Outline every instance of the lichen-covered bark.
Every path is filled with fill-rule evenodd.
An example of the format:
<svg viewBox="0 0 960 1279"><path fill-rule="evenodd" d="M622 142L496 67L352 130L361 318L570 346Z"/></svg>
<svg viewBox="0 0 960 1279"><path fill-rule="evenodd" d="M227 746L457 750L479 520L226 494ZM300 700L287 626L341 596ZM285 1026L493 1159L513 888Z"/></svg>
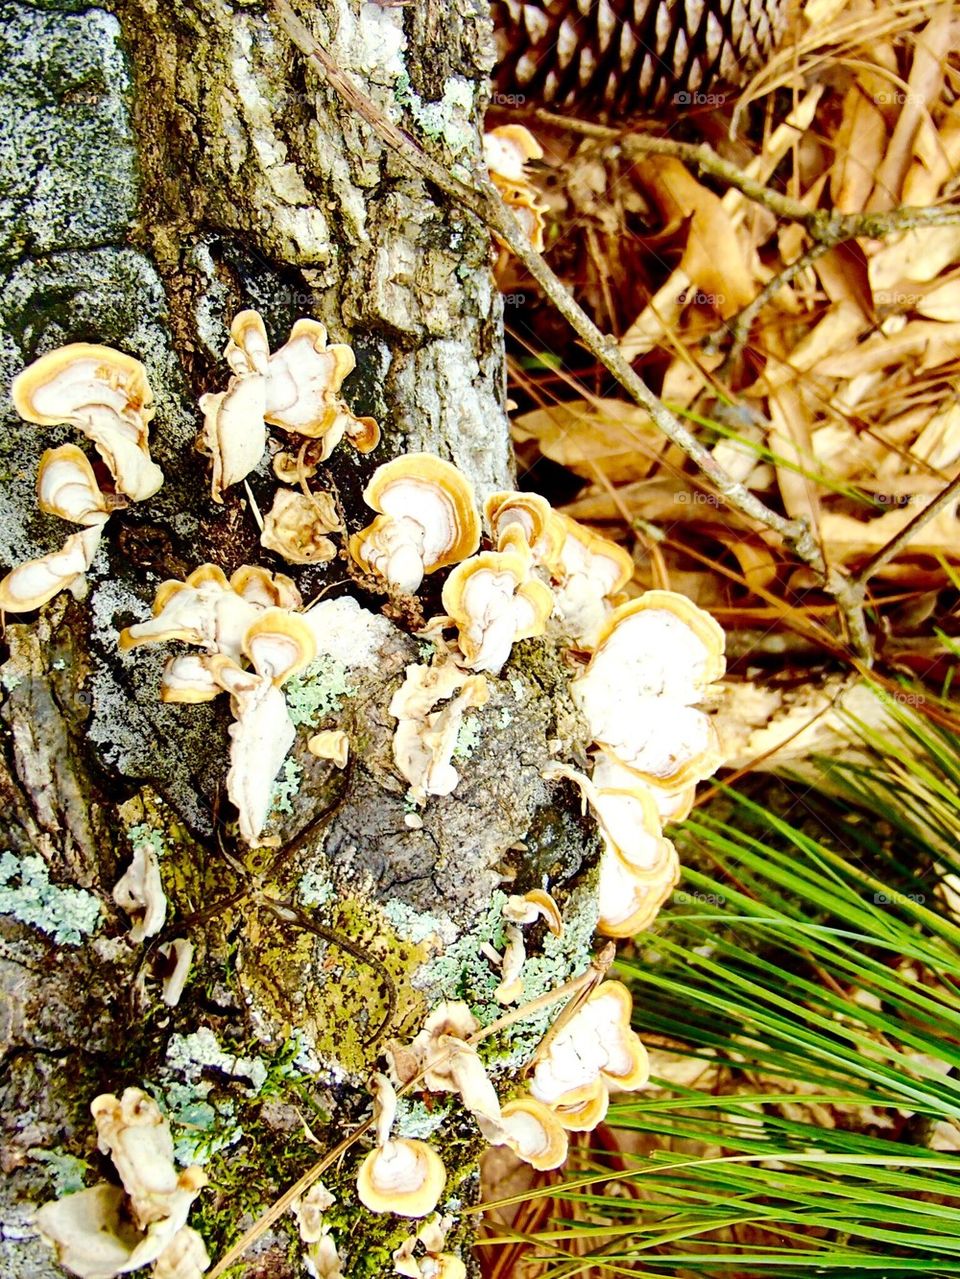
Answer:
<svg viewBox="0 0 960 1279"><path fill-rule="evenodd" d="M318 316L359 358L345 391L353 410L379 418L385 441L368 460L339 449L329 467L352 528L367 522L359 491L371 467L398 452L425 449L454 459L483 492L510 481L498 302L483 229L404 171L291 47L263 4L242 0L122 0L94 9L77 0L0 1L0 107L7 127L0 148L0 561L8 566L60 544L64 526L36 512L34 482L40 452L73 436L19 423L5 394L14 375L37 355L72 340L105 342L143 359L159 404L150 442L168 480L154 499L113 516L81 601L62 595L34 618L8 619L0 678L0 964L4 1122L1 1270L12 1279L60 1273L29 1223L36 1204L107 1171L95 1149L88 1104L99 1091L147 1086L171 1115L183 1160L202 1159L212 1180L192 1217L215 1255L359 1116L369 1101L362 1085L387 1036L412 1035L429 1006L455 993L492 1018L496 975L479 947L500 940L499 885L552 885L569 919L563 943L532 933L531 995L584 968L594 922L595 839L540 776L547 759L586 745L557 655L540 640L521 645L463 740L457 792L429 803L416 830L390 752L389 700L418 644L396 627L386 632L374 665L331 664L294 690L302 712L293 768L271 828L276 848L245 853L221 821L228 720L224 706L168 707L156 700L162 653L117 653L117 629L145 616L156 584L205 562L283 566L260 549L253 515L243 495L212 505L204 462L194 450L198 394L226 386L222 350L230 317L244 305L260 309L276 344L298 315ZM326 46L388 112L444 162L472 167L491 43L483 0L395 7L330 0L302 12ZM407 1231L403 1223L362 1213L352 1190L357 1158L347 1158L326 1180L339 1198L330 1218L349 1276L391 1274L389 1251ZM475 1196L476 1131L450 1102L401 1104L400 1131L430 1135L447 1159L449 1208ZM134 945L109 893L142 840L158 850L169 906L165 931L149 945ZM185 997L173 1011L159 1001L158 943L187 935L198 949ZM292 1226L266 1235L239 1273L279 1277L301 1270ZM487 1060L506 1085L545 1027L546 1014L487 1045ZM305 751L311 725L349 731L353 762L343 774ZM294 572L305 598L346 575L338 563ZM263 506L273 489L265 463L250 485ZM270 902L294 903L301 922L280 919Z"/></svg>

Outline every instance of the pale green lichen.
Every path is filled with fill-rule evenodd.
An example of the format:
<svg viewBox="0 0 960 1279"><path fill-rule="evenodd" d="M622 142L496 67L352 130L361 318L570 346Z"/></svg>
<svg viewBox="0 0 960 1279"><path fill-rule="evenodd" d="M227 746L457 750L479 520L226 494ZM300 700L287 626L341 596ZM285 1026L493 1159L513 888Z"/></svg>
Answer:
<svg viewBox="0 0 960 1279"><path fill-rule="evenodd" d="M417 945L432 938L442 938L450 934L455 935L455 927L449 919L419 912L398 898L391 897L383 906L383 912L399 938Z"/></svg>
<svg viewBox="0 0 960 1279"><path fill-rule="evenodd" d="M0 685L8 692L12 691L22 684L24 677L15 671L4 668L0 673Z"/></svg>
<svg viewBox="0 0 960 1279"><path fill-rule="evenodd" d="M154 1090L158 1104L170 1120L174 1143L174 1158L179 1165L186 1167L196 1164L204 1165L220 1151L237 1144L243 1136L243 1129L235 1120L235 1107L232 1101L225 1099L212 1104L206 1099L215 1086L210 1080L198 1080L191 1083L169 1082Z"/></svg>
<svg viewBox="0 0 960 1279"><path fill-rule="evenodd" d="M57 1197L63 1197L83 1189L85 1185L85 1176L89 1168L87 1161L57 1148L49 1150L33 1148L28 1152L32 1160L46 1165L52 1188Z"/></svg>
<svg viewBox="0 0 960 1279"><path fill-rule="evenodd" d="M203 1070L211 1067L233 1077L246 1079L250 1083L246 1093L252 1097L259 1093L267 1079L269 1071L267 1063L260 1056L243 1056L225 1051L220 1045L213 1031L206 1026L188 1035L173 1034L166 1049L166 1060L169 1070L182 1075L190 1084L196 1084L200 1081Z"/></svg>
<svg viewBox="0 0 960 1279"><path fill-rule="evenodd" d="M335 899L335 889L329 877L319 869L313 869L306 872L299 880L297 888L297 898L302 906L312 909L318 908L326 905Z"/></svg>
<svg viewBox="0 0 960 1279"><path fill-rule="evenodd" d="M459 728L452 756L458 759L468 759L476 749L480 742L482 735L482 723L479 715L469 713L464 715Z"/></svg>
<svg viewBox="0 0 960 1279"><path fill-rule="evenodd" d="M101 904L93 894L78 888L62 888L50 882L47 866L40 857L30 855L19 858L9 850L0 854L0 914L11 916L21 923L35 927L50 935L57 944L81 945L82 938L94 932L100 921Z"/></svg>
<svg viewBox="0 0 960 1279"><path fill-rule="evenodd" d="M508 727L513 721L513 716L510 710L504 707L499 710L497 714L497 724L499 728L504 729Z"/></svg>
<svg viewBox="0 0 960 1279"><path fill-rule="evenodd" d="M292 722L297 726L316 727L321 719L331 715L338 710L343 699L356 691L350 680L347 665L331 655L323 654L315 659L301 674L288 680L284 688L288 708Z"/></svg>
<svg viewBox="0 0 960 1279"><path fill-rule="evenodd" d="M441 143L451 156L475 152L477 148L477 134L473 118L474 92L472 84L462 77L454 76L445 80L443 95L439 101L426 102L411 88L408 75L399 76L395 88L395 96L399 104L407 109L426 138Z"/></svg>
<svg viewBox="0 0 960 1279"><path fill-rule="evenodd" d="M292 800L299 792L303 779L303 769L299 762L292 758L288 758L284 763L279 774L272 784L271 794L270 811L276 814L283 814L290 815L293 811Z"/></svg>
<svg viewBox="0 0 960 1279"><path fill-rule="evenodd" d="M398 1098L393 1135L409 1139L428 1140L438 1132L449 1119L451 1108L450 1101L439 1094L433 1094L429 1108L423 1101L406 1097Z"/></svg>
<svg viewBox="0 0 960 1279"><path fill-rule="evenodd" d="M492 894L490 905L475 927L447 948L443 954L425 964L418 974L415 984L438 993L447 999L466 999L474 1014L485 1025L502 1011L492 998L500 979L489 960L479 953L481 945L488 944L498 948L504 945L502 908L507 896L498 890Z"/></svg>
<svg viewBox="0 0 960 1279"><path fill-rule="evenodd" d="M166 854L163 832L145 822L131 827L128 832L129 839L136 850L144 846L158 858L162 858Z"/></svg>

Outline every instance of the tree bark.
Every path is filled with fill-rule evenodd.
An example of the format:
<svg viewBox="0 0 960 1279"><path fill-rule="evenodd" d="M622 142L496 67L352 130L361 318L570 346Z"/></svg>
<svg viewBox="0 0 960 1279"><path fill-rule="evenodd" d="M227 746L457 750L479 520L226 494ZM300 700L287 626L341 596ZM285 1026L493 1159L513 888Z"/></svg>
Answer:
<svg viewBox="0 0 960 1279"><path fill-rule="evenodd" d="M356 663L339 656L297 690L303 712L290 788L271 829L280 851L237 847L220 817L229 719L224 706L161 706L157 695L164 652L118 653L117 630L146 615L157 584L211 561L229 572L245 562L293 572L305 599L346 577L344 563L293 571L262 550L252 509L241 493L212 504L205 460L194 450L200 393L226 387L223 349L231 316L248 305L263 313L274 348L301 314L317 317L358 355L344 392L353 410L380 420L383 444L366 460L340 447L328 465L352 530L369 521L360 490L373 467L398 452L425 450L453 459L483 493L511 482L504 400L501 311L484 228L408 174L292 47L265 5L247 0L123 0L99 9L75 0L0 1L0 107L12 133L0 153L0 378L4 387L36 356L73 340L109 344L144 360L158 405L150 446L168 478L155 498L114 515L81 600L63 594L33 617L7 619L2 684L0 915L5 1118L2 1271L12 1279L62 1274L29 1222L38 1203L110 1172L97 1150L88 1106L97 1093L145 1086L170 1114L182 1158L203 1160L211 1181L190 1216L214 1257L366 1111L365 1081L388 1037L410 1037L440 998L463 997L489 1022L497 976L480 946L500 942L500 881L517 892L548 883L566 905L562 943L535 934L528 998L585 968L595 921L596 838L540 775L558 749L570 758L587 745L559 656L540 640L519 645L462 748L456 792L430 801L416 830L391 755L390 697L419 648L403 627L381 624L374 658ZM430 0L403 8L326 0L299 12L335 58L417 140L449 165L475 166L492 40L483 0ZM62 544L65 526L36 512L35 473L41 451L75 435L22 424L3 396L0 558L8 567ZM347 1276L392 1274L391 1254L410 1224L364 1212L354 1194L359 1147L324 1179L338 1198L329 1218ZM448 1165L447 1209L476 1198L479 1138L448 1097L403 1104L398 1130L429 1137ZM144 839L160 850L168 923L150 943L135 945L110 892ZM236 1273L275 1277L302 1273L292 1217L263 1237ZM157 945L184 936L197 947L190 981L176 1009L160 1003ZM549 1011L492 1040L486 1058L506 1086L544 1030ZM352 765L343 773L305 750L313 726L344 726L351 737ZM265 509L275 488L265 463L250 484ZM278 919L269 900L295 903L300 922ZM382 601L351 584L347 590L374 611ZM427 586L424 609L437 612L436 586Z"/></svg>

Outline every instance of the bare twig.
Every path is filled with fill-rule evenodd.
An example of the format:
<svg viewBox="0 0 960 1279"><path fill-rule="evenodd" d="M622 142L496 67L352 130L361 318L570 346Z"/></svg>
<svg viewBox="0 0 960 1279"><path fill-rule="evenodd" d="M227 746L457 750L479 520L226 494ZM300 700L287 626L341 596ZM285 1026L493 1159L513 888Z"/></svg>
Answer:
<svg viewBox="0 0 960 1279"><path fill-rule="evenodd" d="M843 616L848 639L861 659L869 663L872 656L861 604L847 589L846 578L826 565L818 543L805 521L788 519L768 507L741 483L733 479L716 461L713 456L645 384L619 350L617 341L599 330L528 241L522 229L484 173L475 173L470 183L461 181L393 124L337 65L293 12L288 0L274 0L274 7L292 42L321 67L330 85L408 165L417 176L432 183L476 215L498 239L512 251L589 349L672 443L694 463L722 497L744 515L776 533L820 577Z"/></svg>
<svg viewBox="0 0 960 1279"><path fill-rule="evenodd" d="M960 222L960 205L950 204L919 207L907 206L886 211L841 213L832 209L812 208L803 202L764 185L720 155L708 143L688 143L640 132L628 132L539 110L535 115L546 123L565 127L597 140L617 143L628 159L635 160L646 153L671 156L717 179L783 219L803 225L815 243L831 247L854 238L882 238L892 233L924 226L940 226Z"/></svg>
<svg viewBox="0 0 960 1279"><path fill-rule="evenodd" d="M851 585L862 596L870 579L885 565L897 555L927 523L960 496L960 474L958 474L941 492L876 553L860 571Z"/></svg>

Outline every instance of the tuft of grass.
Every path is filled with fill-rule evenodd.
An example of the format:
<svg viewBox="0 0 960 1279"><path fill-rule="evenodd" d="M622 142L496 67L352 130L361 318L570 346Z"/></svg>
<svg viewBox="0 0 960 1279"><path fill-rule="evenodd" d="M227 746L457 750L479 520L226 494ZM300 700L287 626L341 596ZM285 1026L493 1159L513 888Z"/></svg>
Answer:
<svg viewBox="0 0 960 1279"><path fill-rule="evenodd" d="M934 1279L960 1274L960 932L956 915L960 868L960 737L922 715L920 705L888 700L897 728L886 734L860 726L864 752L849 761L821 761L823 786L751 778L739 793L725 791L686 822L677 839L686 869L682 886L651 932L639 935L617 964L634 993L636 1027L654 1052L651 1088L614 1104L606 1127L584 1140L563 1174L499 1206L526 1201L515 1225L487 1238L482 1252L488 1275L507 1274L522 1264L524 1276L611 1275L799 1279L921 1273Z"/></svg>

